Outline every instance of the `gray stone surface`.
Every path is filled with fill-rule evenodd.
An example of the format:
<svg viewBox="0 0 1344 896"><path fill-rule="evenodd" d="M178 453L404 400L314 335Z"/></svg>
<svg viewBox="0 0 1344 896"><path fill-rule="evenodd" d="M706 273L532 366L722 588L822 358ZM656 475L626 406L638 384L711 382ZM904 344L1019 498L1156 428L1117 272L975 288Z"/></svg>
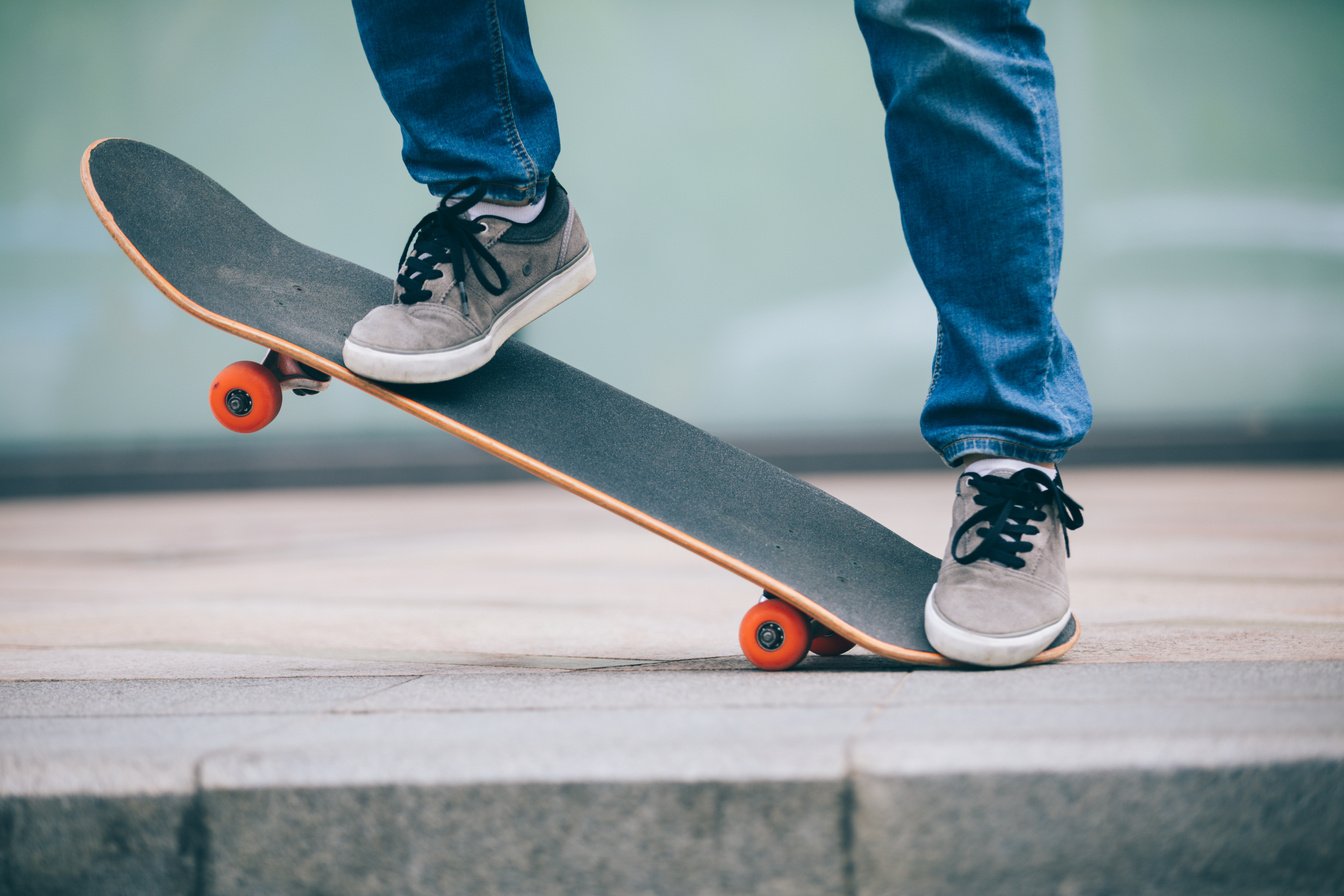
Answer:
<svg viewBox="0 0 1344 896"><path fill-rule="evenodd" d="M846 874L847 796L839 781L748 782L711 780L681 783L658 782L478 785L461 787L211 791L205 799L211 826L209 892L223 894L426 894L633 894L842 894L850 891ZM324 850L314 853L307 839L320 829Z"/></svg>
<svg viewBox="0 0 1344 896"><path fill-rule="evenodd" d="M274 716L174 716L24 718L0 720L0 793L37 796L50 795L139 795L190 794L197 788L198 761L216 751L243 744L287 722Z"/></svg>
<svg viewBox="0 0 1344 896"><path fill-rule="evenodd" d="M855 784L855 874L860 894L1058 893L1073 896L1120 893L1207 894L1329 894L1344 891L1344 767L1338 754L1329 761L1242 765L1213 769L1170 767L1155 769L1118 767L1081 774L1043 772L860 777Z"/></svg>
<svg viewBox="0 0 1344 896"><path fill-rule="evenodd" d="M366 677L343 676L233 679L225 686L212 679L165 680L157 679L118 679L107 681L62 681L0 682L0 718L73 718L196 715L285 714L331 711L415 680L411 677L390 675Z"/></svg>
<svg viewBox="0 0 1344 896"><path fill-rule="evenodd" d="M987 672L909 671L864 654L808 662L796 674L757 673L736 653L735 624L755 596L730 575L561 493L529 486L91 499L0 504L0 895L36 893L846 893L1340 893L1344 836L1344 520L1337 511L1344 470L1080 471L1069 477L1089 520L1075 542L1074 587L1084 640L1064 663L1038 668ZM942 548L947 477L838 477L824 484L933 550Z"/></svg>
<svg viewBox="0 0 1344 896"><path fill-rule="evenodd" d="M206 788L365 786L392 783L424 784L485 782L779 780L839 779L845 772L846 734L857 732L868 711L862 708L744 709L709 705L696 708L658 707L618 710L597 709L444 713L392 713L314 716L261 734L232 749L211 753L199 765L200 782Z"/></svg>
<svg viewBox="0 0 1344 896"><path fill-rule="evenodd" d="M146 896L153 893L192 896L201 892L203 832L196 800L186 796L92 796L20 797L9 794L0 797L0 893L4 896Z"/></svg>
<svg viewBox="0 0 1344 896"><path fill-rule="evenodd" d="M0 680L150 678L175 679L433 673L462 665L491 668L595 668L619 662L675 661L736 656L736 622L757 595L738 578L561 491L529 482L479 486L133 496L0 502ZM1069 662L1344 659L1344 519L1338 511L1344 468L1203 468L1070 470L1069 487L1086 506L1087 525L1076 534L1070 572L1083 638ZM943 551L952 477L935 474L821 477L818 483L934 553Z"/></svg>
<svg viewBox="0 0 1344 896"><path fill-rule="evenodd" d="M173 699L173 682L42 683L23 699L4 701L3 766L12 881L75 890L107 864L109 881L199 876L203 893L434 893L456 882L471 892L729 892L836 893L1038 891L1080 894L1122 892L1216 893L1329 892L1340 883L1344 809L1344 662L1081 664L992 672L880 671L860 658L853 670L790 675L642 666L569 672L452 672L430 677L190 681ZM62 842L75 857L68 874L41 858ZM118 706L96 715L99 699Z"/></svg>
<svg viewBox="0 0 1344 896"><path fill-rule="evenodd" d="M1072 772L1092 768L1137 767L1202 767L1344 756L1344 663L1183 663L1177 664L1059 665L1037 669L909 675L898 696L874 716L850 754L858 770L879 775L905 775L998 772Z"/></svg>
<svg viewBox="0 0 1344 896"><path fill-rule="evenodd" d="M795 675L758 674L739 658L732 659L732 670L693 670L677 664L654 664L560 675L549 673L521 673L511 676L425 676L387 687L349 703L348 710L366 712L404 711L411 712L484 710L636 709L654 707L665 709L741 708L747 710L878 706L890 700L905 683L905 676L883 662L863 672L838 669L827 674Z"/></svg>

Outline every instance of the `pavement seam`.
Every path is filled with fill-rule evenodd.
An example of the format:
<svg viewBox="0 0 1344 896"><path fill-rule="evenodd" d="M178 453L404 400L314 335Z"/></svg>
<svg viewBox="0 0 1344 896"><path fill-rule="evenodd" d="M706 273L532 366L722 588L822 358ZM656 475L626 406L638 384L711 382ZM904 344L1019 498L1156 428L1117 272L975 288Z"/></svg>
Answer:
<svg viewBox="0 0 1344 896"><path fill-rule="evenodd" d="M857 774L854 752L857 743L874 724L883 711L898 698L913 672L907 670L898 673L896 682L888 694L872 705L853 733L846 737L843 748L843 774L839 799L839 835L842 858L842 888L846 896L858 896L858 876L855 852L856 833Z"/></svg>
<svg viewBox="0 0 1344 896"><path fill-rule="evenodd" d="M199 764L193 771L193 791L190 801L184 810L179 829L178 842L179 855L191 862L192 875L190 896L207 896L209 883L210 835L204 795L201 785Z"/></svg>
<svg viewBox="0 0 1344 896"><path fill-rule="evenodd" d="M191 896L207 896L210 888L211 833L207 802L207 790L204 780L204 767L207 762L238 751L248 741L264 738L318 715L327 715L338 711L340 704L374 695L406 684L420 676L402 676L400 681L366 694L338 701L336 705L316 714L310 713L287 714L283 723L253 732L248 736L204 752L193 761L191 769L192 789L190 802L184 811L179 832L179 855L190 856L193 872Z"/></svg>
<svg viewBox="0 0 1344 896"><path fill-rule="evenodd" d="M674 659L654 660L621 660L605 666L595 666L560 669L556 671L575 673L615 671L656 669L666 666L675 666L683 664L710 661L735 659L732 655L711 655L694 657L679 657ZM672 671L681 671L674 668Z"/></svg>
<svg viewBox="0 0 1344 896"><path fill-rule="evenodd" d="M428 677L424 674L410 676L405 676L400 680L357 697L352 697L342 701L329 709L327 714L340 714L344 712L359 712L355 710L343 708L342 704L370 699Z"/></svg>
<svg viewBox="0 0 1344 896"><path fill-rule="evenodd" d="M210 889L210 845L212 837L209 820L207 801L207 790L204 780L204 765L213 759L222 757L236 751L248 741L267 737L321 713L316 714L305 713L291 715L286 723L255 731L233 743L205 751L192 763L192 776L193 788L190 805L184 814L182 833L179 843L180 847L188 845L193 849L193 866L195 874L191 896L208 896Z"/></svg>

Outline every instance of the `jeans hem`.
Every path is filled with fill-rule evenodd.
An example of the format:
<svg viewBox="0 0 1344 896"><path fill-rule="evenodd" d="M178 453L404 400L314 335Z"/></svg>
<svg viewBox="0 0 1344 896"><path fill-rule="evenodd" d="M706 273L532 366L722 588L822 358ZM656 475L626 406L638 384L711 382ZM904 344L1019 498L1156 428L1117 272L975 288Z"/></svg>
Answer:
<svg viewBox="0 0 1344 896"><path fill-rule="evenodd" d="M534 181L525 186L505 184L488 184L483 199L488 202L516 205L532 204L546 196L549 188L550 175L541 175ZM426 185L432 195L440 198L449 194L452 189L460 185L462 179L457 180L432 182Z"/></svg>
<svg viewBox="0 0 1344 896"><path fill-rule="evenodd" d="M962 438L935 449L949 467L956 467L969 455L981 454L1018 460L1030 463L1043 464L1056 463L1065 457L1067 449L1045 449L992 436L972 436Z"/></svg>

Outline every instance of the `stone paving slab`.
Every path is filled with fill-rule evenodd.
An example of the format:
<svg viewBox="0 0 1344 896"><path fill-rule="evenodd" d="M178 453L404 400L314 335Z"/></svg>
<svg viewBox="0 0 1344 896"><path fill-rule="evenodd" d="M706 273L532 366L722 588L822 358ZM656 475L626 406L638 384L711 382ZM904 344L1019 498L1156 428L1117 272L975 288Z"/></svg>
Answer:
<svg viewBox="0 0 1344 896"><path fill-rule="evenodd" d="M0 718L84 718L147 717L183 715L249 715L315 713L332 711L385 690L418 680L414 677L390 675L386 676L335 676L264 679L244 678L227 680L228 687L222 687L219 679L65 681L0 682Z"/></svg>
<svg viewBox="0 0 1344 896"><path fill-rule="evenodd" d="M524 482L489 486L127 496L0 503L0 679L273 677L294 674L428 673L451 665L590 667L617 661L668 661L736 655L736 622L756 596L741 580L556 488ZM1069 487L1085 505L1087 524L1074 539L1071 579L1084 635L1070 662L1104 662L1344 658L1344 514L1344 467L1081 469L1067 472ZM940 552L946 533L951 477L941 473L820 477L818 483L931 551Z"/></svg>

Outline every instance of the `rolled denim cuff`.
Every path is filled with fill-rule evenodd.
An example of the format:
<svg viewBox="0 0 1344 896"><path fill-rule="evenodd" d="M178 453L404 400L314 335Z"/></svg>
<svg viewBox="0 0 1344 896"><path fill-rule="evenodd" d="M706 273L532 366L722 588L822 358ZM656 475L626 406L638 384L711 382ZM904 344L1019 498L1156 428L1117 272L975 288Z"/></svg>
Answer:
<svg viewBox="0 0 1344 896"><path fill-rule="evenodd" d="M550 179L550 175L541 175L535 180L526 184L488 183L484 201L514 205L525 205L534 203L547 194ZM429 191L436 197L443 197L459 185L461 181L441 181L428 184Z"/></svg>
<svg viewBox="0 0 1344 896"><path fill-rule="evenodd" d="M976 455L1009 458L1037 464L1049 464L1061 461L1067 453L1067 448L1044 449L992 436L969 436L955 441L936 449L946 464L951 467L957 467L967 456Z"/></svg>

